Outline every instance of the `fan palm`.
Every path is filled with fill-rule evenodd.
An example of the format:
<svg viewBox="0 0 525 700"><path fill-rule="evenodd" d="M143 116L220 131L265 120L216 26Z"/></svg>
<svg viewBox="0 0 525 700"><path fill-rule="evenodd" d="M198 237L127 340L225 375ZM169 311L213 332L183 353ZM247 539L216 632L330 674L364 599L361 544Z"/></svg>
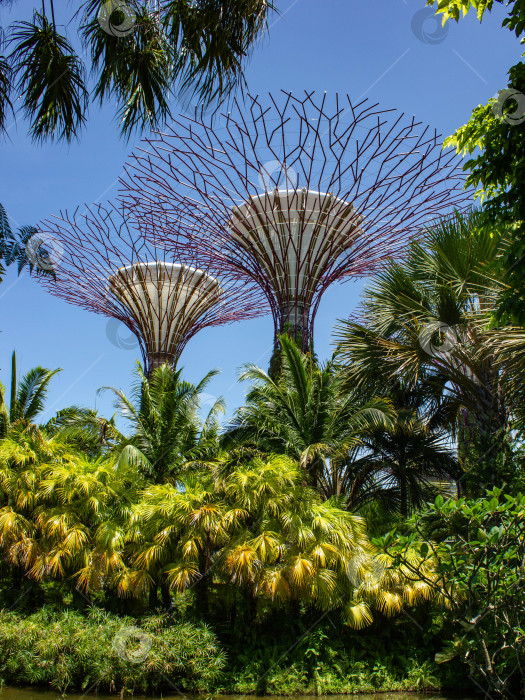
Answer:
<svg viewBox="0 0 525 700"><path fill-rule="evenodd" d="M487 227L481 213L475 211L465 216L455 215L426 230L418 241L411 243L405 261L389 263L375 278L364 294L364 326L352 321L341 322L337 336L338 342L337 359L345 368L348 384L359 387L366 386L380 377L392 382L401 382L410 388L420 385L432 386L447 408L453 435L459 439L460 454L465 468L490 452L499 441L508 424L509 411L500 374L492 356L487 351L490 334L488 327L490 316L502 287L492 272L506 245L499 233Z"/></svg>
<svg viewBox="0 0 525 700"><path fill-rule="evenodd" d="M165 588L181 592L195 589L199 614L207 615L211 582L227 584L242 592L253 604L249 606L253 611L259 597L277 604L300 600L325 610L339 608L348 624L360 628L372 622L371 605L388 614L399 610L404 596L414 600L425 596L425 589L404 578L404 573L399 571L396 579L381 568L381 563L366 536L363 519L349 512L335 498L323 502L318 493L302 483L304 476L297 463L284 456L272 456L267 459L256 458L222 476L206 468L182 479L179 488L170 483L153 485L146 489L134 512L142 537L134 543L131 560L134 567L147 573L154 583L158 576Z"/></svg>
<svg viewBox="0 0 525 700"><path fill-rule="evenodd" d="M229 507L221 493L215 489L210 473L205 470L199 473L183 477L178 488L170 483L151 486L146 489L136 511L138 517L142 524L143 540L137 545L133 560L135 566L148 572L151 577L153 591L160 582L165 606L169 603L169 589L180 591L195 587L197 605L199 613L206 617L208 613L208 598L211 569L220 549L228 543L244 513L237 507Z"/></svg>
<svg viewBox="0 0 525 700"><path fill-rule="evenodd" d="M343 379L331 361L319 367L309 355L305 355L290 338L283 334L279 339L282 355L282 373L274 380L263 370L250 364L241 375L241 380L250 380L255 384L247 396L247 404L239 410L225 440L226 447L233 441L255 444L261 451L285 454L299 461L309 483L319 489L325 498L343 493L343 474L350 454L361 442L363 436L378 428L390 426L395 414L389 399L365 398L343 388Z"/></svg>
<svg viewBox="0 0 525 700"><path fill-rule="evenodd" d="M124 559L126 538L131 522L131 505L142 485L140 475L130 466L116 466L113 460L107 457L100 457L93 460L73 451L57 437L47 438L30 426L19 426L2 443L0 450L0 486L8 502L0 510L0 549L4 558L33 580L73 578L79 588L88 592L99 589L104 585L118 585L126 568Z"/></svg>
<svg viewBox="0 0 525 700"><path fill-rule="evenodd" d="M410 389L397 385L387 386L382 388L393 400L397 415L393 425L387 429L379 429L363 438L361 447L355 459L349 463L347 478L351 483L348 499L349 505L355 508L376 500L389 510L398 511L405 519L411 511L421 507L443 490L450 488L450 480L460 476L459 466L450 445L449 435L443 422L447 411L440 401L436 403L433 388L428 386L420 386Z"/></svg>
<svg viewBox="0 0 525 700"><path fill-rule="evenodd" d="M222 575L255 598L262 597L274 602L299 601L326 610L337 608L341 610L345 622L356 629L372 623L372 605L388 615L399 610L404 596L425 597L426 589L417 592L401 571L396 581L386 571L366 535L364 520L348 511L341 499L333 498L323 501L316 490L303 485L303 474L297 463L283 456L275 456L266 460L256 459L249 464L239 467L225 479L223 487L230 502L239 504L246 515L243 520L244 530L225 548L223 557L219 564Z"/></svg>

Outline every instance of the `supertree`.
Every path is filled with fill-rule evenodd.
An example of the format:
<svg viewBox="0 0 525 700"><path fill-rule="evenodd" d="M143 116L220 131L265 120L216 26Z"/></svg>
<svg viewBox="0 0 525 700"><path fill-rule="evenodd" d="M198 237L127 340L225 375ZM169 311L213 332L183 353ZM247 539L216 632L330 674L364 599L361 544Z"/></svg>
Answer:
<svg viewBox="0 0 525 700"><path fill-rule="evenodd" d="M52 274L38 278L42 285L52 294L82 308L118 319L137 336L147 374L162 363L176 364L188 340L204 327L245 319L269 311L264 299L255 285L243 285L231 275L223 274L218 279L209 268L200 269L193 265L187 254L184 262L174 261L169 252L145 240L135 225L118 206L87 206L84 213L66 214L43 221L37 229L45 247L53 249Z"/></svg>
<svg viewBox="0 0 525 700"><path fill-rule="evenodd" d="M335 281L367 274L392 257L402 254L409 239L423 226L454 207L462 208L469 196L463 191L464 177L454 152L444 153L436 131L394 110L383 110L366 100L353 104L350 98L306 93L301 98L283 90L278 97L246 96L243 102L234 101L230 111L207 121L180 116L165 132L152 135L132 155L122 179L122 200L138 219L145 236L160 241L181 256L190 253L198 259L213 260L245 282L256 281L267 298L273 314L276 335L287 330L307 349L311 347L314 320L322 294Z"/></svg>

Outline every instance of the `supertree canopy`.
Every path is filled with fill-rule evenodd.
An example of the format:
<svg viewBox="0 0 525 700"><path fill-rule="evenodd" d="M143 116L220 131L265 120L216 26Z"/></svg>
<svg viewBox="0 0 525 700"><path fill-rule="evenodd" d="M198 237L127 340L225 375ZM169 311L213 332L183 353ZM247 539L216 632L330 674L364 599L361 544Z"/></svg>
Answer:
<svg viewBox="0 0 525 700"><path fill-rule="evenodd" d="M455 153L443 151L437 132L395 110L382 110L367 100L354 104L350 98L306 93L300 97L284 92L266 99L247 95L243 102L234 101L230 111L207 121L180 116L164 133L156 133L134 152L122 180L122 200L136 218L145 236L171 248L179 259L190 253L197 260L214 261L244 282L256 281L267 298L273 314L276 333L288 330L308 349L313 335L313 322L323 291L336 280L367 274L392 257L402 254L409 239L423 226L445 213L465 206L464 177Z"/></svg>
<svg viewBox="0 0 525 700"><path fill-rule="evenodd" d="M223 274L219 280L207 269L199 269L187 262L172 262L170 254L146 241L129 218L115 207L94 206L86 209L85 213L71 217L66 214L42 223L38 230L44 241L52 241L55 252L52 274L38 279L49 292L83 308L120 320L135 334L138 339L147 373L164 362L175 365L189 339L202 328L252 317L268 309L255 285L243 285L229 274Z"/></svg>

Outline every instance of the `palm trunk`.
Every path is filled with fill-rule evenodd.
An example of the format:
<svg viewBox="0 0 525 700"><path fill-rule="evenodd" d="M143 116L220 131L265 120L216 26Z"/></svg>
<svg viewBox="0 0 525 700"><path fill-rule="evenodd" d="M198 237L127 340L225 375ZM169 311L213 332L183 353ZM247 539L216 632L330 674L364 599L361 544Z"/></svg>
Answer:
<svg viewBox="0 0 525 700"><path fill-rule="evenodd" d="M407 476L406 469L407 471L407 466L405 456L405 451L402 447L399 462L400 469L399 473L400 503L400 510L401 514L404 518L408 518L408 499Z"/></svg>
<svg viewBox="0 0 525 700"><path fill-rule="evenodd" d="M197 612L205 618L207 618L209 613L209 586L208 563L208 558L205 551L199 552L199 571L200 577L195 587L197 608Z"/></svg>
<svg viewBox="0 0 525 700"><path fill-rule="evenodd" d="M160 586L161 592L162 603L165 610L168 611L171 606L171 599L170 590L168 584L164 581L162 581Z"/></svg>
<svg viewBox="0 0 525 700"><path fill-rule="evenodd" d="M149 607L152 612L157 608L158 604L158 583L154 582L149 590Z"/></svg>

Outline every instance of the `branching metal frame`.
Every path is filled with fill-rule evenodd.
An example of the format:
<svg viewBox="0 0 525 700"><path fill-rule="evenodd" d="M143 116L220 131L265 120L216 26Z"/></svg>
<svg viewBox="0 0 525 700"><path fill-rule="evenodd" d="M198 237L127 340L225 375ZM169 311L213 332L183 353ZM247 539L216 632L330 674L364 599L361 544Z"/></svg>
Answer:
<svg viewBox="0 0 525 700"><path fill-rule="evenodd" d="M305 349L313 333L313 323L322 294L334 281L368 274L389 259L402 255L411 236L442 214L465 208L472 195L464 191L464 175L455 152L444 152L437 131L395 110L383 110L366 99L354 104L348 96L307 93L300 97L283 91L277 96L269 95L268 99L247 95L242 102L235 100L228 114L216 114L210 122L181 116L164 132L152 135L133 153L121 182L123 203L136 218L145 236L171 249L179 260L189 254L201 264L221 267L246 282L255 280L264 292L272 309L276 334L290 321L290 309L294 309L293 325L301 329ZM322 223L325 218L344 214L349 224L344 241ZM297 204L304 193L317 195L317 204L309 209ZM278 202L295 198L294 217ZM295 266L295 276L289 274L290 260ZM238 217L240 206L250 216ZM258 223L250 227L249 219Z"/></svg>
<svg viewBox="0 0 525 700"><path fill-rule="evenodd" d="M203 328L254 317L268 311L266 300L255 284L245 285L227 272L216 278L213 271L196 267L188 254L180 265L166 249L156 247L145 239L131 220L118 207L95 205L87 208L84 213L71 216L66 213L40 223L39 232L45 240L52 240L56 258L53 262L53 276L39 277L39 282L52 294L87 310L120 320L137 336L147 373L164 361L175 365L188 341Z"/></svg>

